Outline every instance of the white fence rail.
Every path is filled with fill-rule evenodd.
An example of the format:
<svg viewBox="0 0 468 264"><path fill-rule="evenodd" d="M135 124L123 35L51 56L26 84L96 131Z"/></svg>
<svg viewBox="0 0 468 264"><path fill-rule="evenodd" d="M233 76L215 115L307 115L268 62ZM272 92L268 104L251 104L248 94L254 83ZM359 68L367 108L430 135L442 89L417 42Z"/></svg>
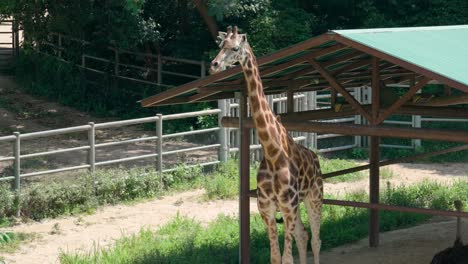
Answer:
<svg viewBox="0 0 468 264"><path fill-rule="evenodd" d="M211 128L166 134L163 134L164 121L212 115L217 115L218 119L226 115L228 111L235 114L236 110L236 104L229 105L229 100L220 101L221 109L216 109L169 115L158 115L151 117L95 124L91 122L86 125L22 134L16 131L12 135L0 137L0 143L11 143L12 152L11 156L0 157L0 162L13 162L13 175L1 176L0 181L14 181L15 190L20 190L21 179L55 173L87 169L92 173L100 166L138 160L154 158L156 169L161 173L171 171L175 169L164 167L164 156L198 150L205 150L209 149L218 150L218 156L217 160L200 163L195 166L204 166L216 164L222 161L226 161L231 154L238 151L238 138L237 129L230 129L219 126ZM87 160L85 164L40 171L22 173L21 162L26 159L79 151L87 151ZM73 134L71 133L87 132L87 144L68 148L62 148L46 151L23 154L22 144L28 140ZM156 128L155 135L101 143L96 144L96 131L111 128L117 128L154 122ZM117 146L146 141L154 141L154 152L152 153L121 158L96 161L96 150L112 146ZM356 147L362 139L357 136L351 144L344 144L332 147L318 148L317 141L344 136L335 134L319 134L291 132L295 141L316 149L320 152L330 152L348 149ZM166 151L163 147L164 140L179 137L212 133L218 132L217 143ZM251 150L254 159L259 159L261 155L259 150L261 149L258 139L254 138L251 143ZM423 122L453 122L468 121L464 119L457 119L419 118ZM329 122L356 122L361 121L355 117L329 120ZM401 125L414 125L411 121L390 121L386 123ZM382 147L413 148L414 146L387 145ZM269 99L272 104L280 104L283 100L275 100ZM307 95L301 98L314 98L316 95ZM297 109L302 111L308 109ZM274 105L275 108L280 106Z"/></svg>
<svg viewBox="0 0 468 264"><path fill-rule="evenodd" d="M13 135L0 137L0 142L3 143L7 142L12 143L13 155L0 158L0 162L9 162L13 161L13 169L14 175L9 175L0 178L0 181L6 181L15 180L15 190L20 190L21 179L55 173L85 169L93 173L98 166L113 164L143 159L156 158L155 166L160 173L174 170L172 169L164 169L164 156L184 152L206 149L219 149L221 144L213 144L167 151L163 149L164 139L183 136L216 132L220 130L220 127L168 134L163 135L163 121L180 119L210 115L218 115L221 111L217 109L186 113L169 115L159 115L152 117L95 124L91 123L85 125L59 129L22 134L16 131ZM69 152L83 151L84 150L88 151L86 164L61 168L25 173L22 172L21 163L25 159ZM87 144L83 146L57 149L50 151L22 154L21 144L28 140L62 135L66 135L79 132L87 132ZM124 140L95 144L96 130L149 123L156 123L156 135ZM156 141L154 151L154 153L96 162L96 149L112 146L121 145L145 141ZM203 166L216 164L220 162L219 160L198 164L197 166Z"/></svg>

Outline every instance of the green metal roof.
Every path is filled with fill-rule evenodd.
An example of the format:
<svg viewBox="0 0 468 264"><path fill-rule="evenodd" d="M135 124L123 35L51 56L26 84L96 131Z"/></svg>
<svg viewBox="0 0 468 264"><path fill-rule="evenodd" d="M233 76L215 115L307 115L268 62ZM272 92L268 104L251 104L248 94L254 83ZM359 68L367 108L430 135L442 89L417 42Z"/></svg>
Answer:
<svg viewBox="0 0 468 264"><path fill-rule="evenodd" d="M458 26L418 27L404 28L392 28L352 30L337 30L332 32L354 41L394 57L428 70L434 72L468 86L468 25L460 25Z"/></svg>

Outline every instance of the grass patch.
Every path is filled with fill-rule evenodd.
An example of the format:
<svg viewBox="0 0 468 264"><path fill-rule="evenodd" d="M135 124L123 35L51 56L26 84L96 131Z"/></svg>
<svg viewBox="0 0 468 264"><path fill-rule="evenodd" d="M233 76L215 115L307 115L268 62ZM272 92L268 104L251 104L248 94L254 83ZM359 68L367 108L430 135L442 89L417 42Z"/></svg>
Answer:
<svg viewBox="0 0 468 264"><path fill-rule="evenodd" d="M216 171L208 176L208 178L201 182L200 186L206 190L205 198L209 200L214 199L228 199L237 198L239 191L238 161L234 160L229 160L228 162L219 166ZM352 160L342 159L331 159L320 157L320 161L322 173L326 173L358 166L356 162ZM327 179L326 182L336 183L341 182L355 182L366 178L367 174L360 172L355 172ZM250 185L253 189L256 185L256 175L258 167L258 164L251 167L250 174ZM381 168L381 179L389 179L394 176L393 172L387 168Z"/></svg>
<svg viewBox="0 0 468 264"><path fill-rule="evenodd" d="M192 219L177 217L157 231L144 230L133 236L125 237L117 241L116 245L110 249L97 249L87 254L63 253L60 258L62 264L115 263L238 263L238 247L239 243L238 224L238 219L221 215L204 229L199 222ZM426 182L409 187L388 188L382 192L382 202L387 204L446 209L452 209L452 203L455 198L468 203L468 181L459 181L450 186L441 185L436 183ZM322 249L325 250L366 237L368 233L368 210L348 207L324 206L321 231ZM253 215L251 219L251 263L269 263L269 244L266 232L259 215ZM382 211L380 215L381 219L380 226L381 231L387 231L410 226L426 221L430 216L418 214ZM356 193L337 198L342 199L362 201L369 199L365 193ZM280 237L280 243L283 243L283 225L279 225ZM301 207L301 217L307 226L305 211Z"/></svg>
<svg viewBox="0 0 468 264"><path fill-rule="evenodd" d="M159 196L173 191L191 189L200 186L203 173L200 167L189 168L185 166L179 166L174 172L163 174L162 179L158 172L153 169L140 168L128 170L101 170L96 172L94 177L88 174L83 175L72 181L57 181L44 183L40 182L23 184L20 197L21 215L26 218L37 220L65 215L70 215L82 213L91 213L99 206L140 200ZM9 219L16 214L18 204L15 200L15 193L11 189L11 185L3 182L0 186L0 225L5 225L9 223ZM93 184L96 178L97 184Z"/></svg>
<svg viewBox="0 0 468 264"><path fill-rule="evenodd" d="M18 249L21 244L24 243L29 242L36 238L37 236L36 234L30 233L22 233L4 232L0 232L0 253L11 253Z"/></svg>
<svg viewBox="0 0 468 264"><path fill-rule="evenodd" d="M205 196L206 200L219 199L229 199L237 197L239 193L239 181L238 160L229 160L228 162L219 165L216 171L203 181L202 186L206 191ZM250 175L250 186L256 186L256 176L258 165L253 165L255 166L251 166Z"/></svg>
<svg viewBox="0 0 468 264"><path fill-rule="evenodd" d="M331 159L320 157L320 163L321 169L323 174L327 173L346 169L358 166L358 164L352 160L342 159ZM367 176L361 172L354 172L351 173L327 179L326 182L336 183L341 182L353 182L358 181L365 178Z"/></svg>

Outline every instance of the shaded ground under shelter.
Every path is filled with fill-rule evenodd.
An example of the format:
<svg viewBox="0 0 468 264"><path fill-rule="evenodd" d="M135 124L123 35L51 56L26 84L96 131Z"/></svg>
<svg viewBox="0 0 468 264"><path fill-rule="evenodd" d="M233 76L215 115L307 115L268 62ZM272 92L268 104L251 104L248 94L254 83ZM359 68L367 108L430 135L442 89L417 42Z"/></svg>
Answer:
<svg viewBox="0 0 468 264"><path fill-rule="evenodd" d="M264 87L265 94L287 93L288 113L280 115L283 125L290 131L369 136L370 164L325 174L325 178L367 169L369 170L370 203L330 200L324 200L324 204L370 208L369 241L371 248L379 245L379 210L389 210L424 213L438 215L468 217L468 213L386 205L379 203L379 167L426 157L468 149L468 130L458 130L418 128L404 128L382 124L392 115L413 115L446 118L468 118L468 37L468 25L451 26L371 29L341 30L331 31L260 58L258 62ZM249 184L249 132L254 123L247 115L246 85L241 67L237 66L227 70L165 91L142 100L143 107L219 100L236 97L240 99L240 118L226 117L222 119L222 126L241 129L240 170L241 189L240 194L240 213L241 229L240 258L242 263L249 263L249 199L255 195ZM448 149L391 160L381 161L379 155L380 137L388 137L458 142L463 144ZM306 91L331 91L331 108L294 113L294 94ZM350 92L351 88L371 86L371 104L360 104ZM367 121L361 125L324 123L320 120L360 115ZM426 85L432 83L444 85L444 93L431 93L421 96L415 94ZM396 89L404 89L404 94L396 95ZM337 102L338 95L342 96L346 102Z"/></svg>

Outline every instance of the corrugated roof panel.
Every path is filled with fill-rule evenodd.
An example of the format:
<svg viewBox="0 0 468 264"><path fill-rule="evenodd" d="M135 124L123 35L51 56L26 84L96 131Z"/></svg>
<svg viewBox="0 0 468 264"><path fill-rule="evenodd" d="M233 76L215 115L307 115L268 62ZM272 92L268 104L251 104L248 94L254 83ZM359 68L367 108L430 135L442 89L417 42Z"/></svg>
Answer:
<svg viewBox="0 0 468 264"><path fill-rule="evenodd" d="M391 28L375 29L353 30L338 30L334 32L347 38L385 53L416 65L462 83L468 86L468 25L463 25L459 26L418 27L408 28Z"/></svg>

